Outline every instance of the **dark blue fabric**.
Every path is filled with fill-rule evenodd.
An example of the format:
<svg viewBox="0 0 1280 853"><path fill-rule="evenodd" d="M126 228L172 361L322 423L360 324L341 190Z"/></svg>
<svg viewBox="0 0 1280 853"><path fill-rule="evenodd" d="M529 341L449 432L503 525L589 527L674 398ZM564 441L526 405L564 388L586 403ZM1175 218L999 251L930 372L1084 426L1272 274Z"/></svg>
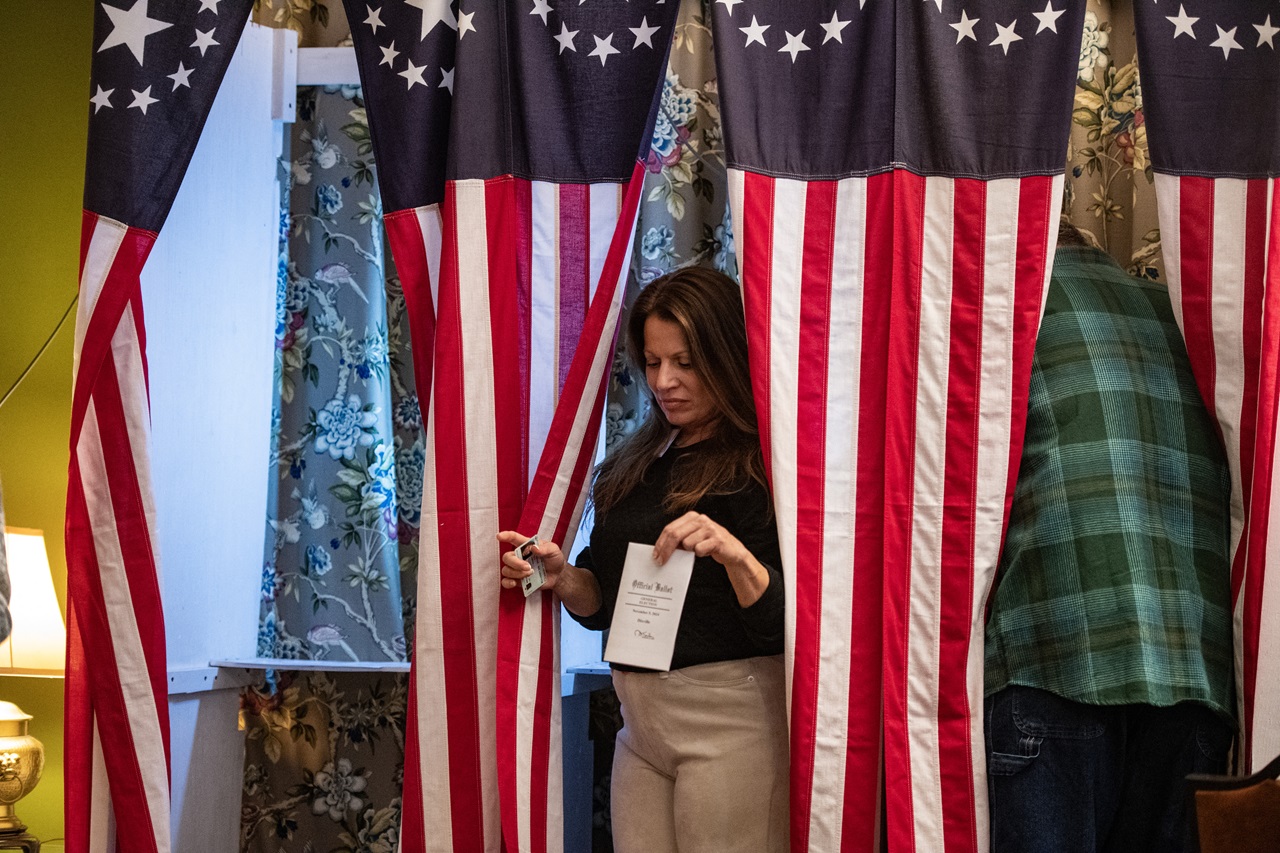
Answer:
<svg viewBox="0 0 1280 853"><path fill-rule="evenodd" d="M369 15L364 0L346 0L366 98L385 211L394 211L439 202L445 180L488 179L508 174L530 179L572 183L615 182L629 179L638 156L647 150L678 4L659 0L634 0L628 3L552 4L543 15L521 3L472 3L465 27L456 4L423 35L424 10L405 4L382 4L378 26L365 22ZM424 84L403 76L411 63L422 71Z"/></svg>
<svg viewBox="0 0 1280 853"><path fill-rule="evenodd" d="M894 3L875 1L860 10L853 4L842 4L839 19L851 21L841 32L841 40L819 44L826 35L819 22L830 22L832 3L807 0L759 0L732 6L714 5L712 19L727 161L730 166L774 175L804 178L833 178L884 171L894 157ZM802 36L809 50L792 55L779 49L787 45L787 35ZM765 27L762 45L741 30L753 24Z"/></svg>
<svg viewBox="0 0 1280 853"><path fill-rule="evenodd" d="M897 13L895 160L918 174L984 178L1055 174L1064 172L1085 8L1085 0L1058 0L1046 5L991 0L963 4L967 19L977 19L974 39L965 38L951 25L960 17L958 4L942 4L941 14L932 2L895 2ZM1033 13L1043 7L1063 11L1047 29ZM1009 42L1007 51L994 43L1009 25L1021 40Z"/></svg>
<svg viewBox="0 0 1280 853"><path fill-rule="evenodd" d="M422 33L427 11L402 3L382 3L375 19L364 0L344 0L363 88L383 210L389 212L437 203L443 198L452 98L444 75L454 73L457 38L456 3L445 18ZM422 83L412 75L413 69L420 70Z"/></svg>
<svg viewBox="0 0 1280 853"><path fill-rule="evenodd" d="M986 742L991 819L991 853L1175 853L1199 850L1192 839L1185 778L1188 773L1224 773L1232 734L1228 724L1205 705L1187 702L1165 708L1143 705L1096 706L1072 702L1037 688L1010 686L986 700Z"/></svg>
<svg viewBox="0 0 1280 853"><path fill-rule="evenodd" d="M630 178L637 159L647 149L679 3L636 0L628 3L556 4L546 25L521 4L493 4L507 13L499 37L473 41L470 33L459 44L458 104L465 104L465 120L453 123L449 178L486 178L508 173L527 178L556 182L619 182ZM574 50L561 50L554 36L564 27L577 32ZM633 30L643 23L660 28L649 36L649 44L639 43ZM590 53L600 49L605 61Z"/></svg>
<svg viewBox="0 0 1280 853"><path fill-rule="evenodd" d="M94 51L89 95L97 100L87 106L90 110L84 208L130 226L158 232L167 217L192 156L212 104L249 15L254 0L221 0L216 13L188 0L115 0L111 4L95 3ZM192 44L215 40L201 49Z"/></svg>
<svg viewBox="0 0 1280 853"><path fill-rule="evenodd" d="M832 4L829 0L757 0L751 3L715 4L713 18L727 156L731 166L782 177L831 179L903 167L920 174L983 178L1060 174L1064 169L1085 0L1054 0L1055 16L1003 0L979 0L961 5L908 0Z"/></svg>
<svg viewBox="0 0 1280 853"><path fill-rule="evenodd" d="M1280 175L1280 34L1271 30L1280 25L1280 7L1255 0L1182 0L1177 4L1134 3L1140 74L1151 161L1156 172L1211 177L1260 178Z"/></svg>

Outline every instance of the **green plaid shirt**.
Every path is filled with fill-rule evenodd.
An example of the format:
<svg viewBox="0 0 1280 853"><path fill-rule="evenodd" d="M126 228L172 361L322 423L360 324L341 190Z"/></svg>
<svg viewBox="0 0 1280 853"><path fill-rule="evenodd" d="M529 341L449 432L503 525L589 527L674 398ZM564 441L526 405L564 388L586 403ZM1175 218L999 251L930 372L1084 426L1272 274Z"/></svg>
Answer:
<svg viewBox="0 0 1280 853"><path fill-rule="evenodd" d="M986 693L1014 684L1044 689L1076 702L1103 705L1141 703L1163 707L1187 700L1203 702L1228 717L1234 712L1232 625L1229 585L1229 477L1224 451L1200 396L1165 287L1131 278L1098 249L1058 248L1032 369L1026 439L986 637Z"/></svg>

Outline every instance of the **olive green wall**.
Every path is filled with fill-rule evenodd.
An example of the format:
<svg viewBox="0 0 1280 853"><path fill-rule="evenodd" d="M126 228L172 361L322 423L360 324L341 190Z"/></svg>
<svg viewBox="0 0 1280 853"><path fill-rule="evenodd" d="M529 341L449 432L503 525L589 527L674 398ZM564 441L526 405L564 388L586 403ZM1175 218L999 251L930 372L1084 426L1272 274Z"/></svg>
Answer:
<svg viewBox="0 0 1280 853"><path fill-rule="evenodd" d="M7 389L43 343L76 293L93 19L91 0L3 1L4 26L0 28L0 230L0 395ZM7 524L45 530L59 599L65 605L65 562L62 537L67 468L74 315L19 389L0 410L0 470ZM62 775L62 679L0 678L0 698L14 702L35 717L31 730L46 746L46 771L40 786L20 805L19 814L38 838L51 839L63 836Z"/></svg>

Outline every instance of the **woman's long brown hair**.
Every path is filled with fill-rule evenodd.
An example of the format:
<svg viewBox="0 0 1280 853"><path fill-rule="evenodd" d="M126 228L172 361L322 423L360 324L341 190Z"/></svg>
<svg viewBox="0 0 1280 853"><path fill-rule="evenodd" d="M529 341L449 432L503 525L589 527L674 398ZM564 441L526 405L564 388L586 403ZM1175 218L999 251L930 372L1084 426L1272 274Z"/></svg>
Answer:
<svg viewBox="0 0 1280 853"><path fill-rule="evenodd" d="M639 375L645 375L644 326L651 315L678 324L688 343L691 365L713 402L719 418L713 435L705 440L705 451L685 457L674 469L664 508L672 513L689 509L707 494L730 494L742 490L753 480L767 487L750 380L743 305L738 287L729 277L708 268L688 267L654 280L640 293L627 319L626 338L629 359ZM646 470L667 444L672 428L645 382L650 407L643 425L597 468L591 498L597 511L608 511L641 484Z"/></svg>

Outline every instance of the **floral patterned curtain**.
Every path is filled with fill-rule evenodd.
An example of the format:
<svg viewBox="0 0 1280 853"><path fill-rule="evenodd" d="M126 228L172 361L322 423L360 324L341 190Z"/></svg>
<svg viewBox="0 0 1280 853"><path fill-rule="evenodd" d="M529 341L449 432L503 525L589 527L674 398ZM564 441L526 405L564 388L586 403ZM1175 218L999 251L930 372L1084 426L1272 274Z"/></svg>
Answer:
<svg viewBox="0 0 1280 853"><path fill-rule="evenodd" d="M305 47L350 46L350 27L340 0L255 0L253 19L255 23L265 26L291 29L299 34L299 45Z"/></svg>
<svg viewBox="0 0 1280 853"><path fill-rule="evenodd" d="M299 89L282 214L276 343L279 396L273 417L276 435L270 468L272 491L259 637L259 655L286 658L404 661L411 639L424 450L402 294L386 253L364 109L356 86ZM407 678L401 674L276 673L272 682L242 694L241 726L247 731L241 842L242 851L396 851L399 823Z"/></svg>
<svg viewBox="0 0 1280 853"><path fill-rule="evenodd" d="M1080 55L1063 213L1095 243L1109 253L1132 274L1152 280L1164 281L1152 170L1149 162L1137 60L1132 3L1107 0L1089 0Z"/></svg>
<svg viewBox="0 0 1280 853"><path fill-rule="evenodd" d="M249 689L242 698L242 724L248 731L242 802L241 851L331 851L335 853L397 853L400 818L407 680L402 676L373 673L345 674L339 677L317 672L302 678L282 673L274 689Z"/></svg>
<svg viewBox="0 0 1280 853"><path fill-rule="evenodd" d="M272 462L275 492L264 572L258 655L294 659L405 660L407 650L399 543L401 528L416 525L418 511L411 487L422 480L411 473L419 426L415 399L403 397L410 360L402 357L392 372L381 216L363 107L357 87L300 88L289 170L289 204L278 277L277 356L279 395L273 420L278 427ZM408 488L398 489L398 473L404 473ZM392 385L403 395L393 400Z"/></svg>
<svg viewBox="0 0 1280 853"><path fill-rule="evenodd" d="M384 244L368 131L358 87L298 90L298 116L282 166L289 172L282 212L277 327L278 406L274 414L276 440L268 474L271 484L258 654L290 658L402 660L411 644L424 445L414 386L403 292ZM402 673L277 672L272 682L242 693L241 727L246 731L240 850L267 853L322 851L393 853L398 847L407 679ZM342 45L350 35L340 4L317 0L259 0L255 21L297 30L305 47Z"/></svg>

